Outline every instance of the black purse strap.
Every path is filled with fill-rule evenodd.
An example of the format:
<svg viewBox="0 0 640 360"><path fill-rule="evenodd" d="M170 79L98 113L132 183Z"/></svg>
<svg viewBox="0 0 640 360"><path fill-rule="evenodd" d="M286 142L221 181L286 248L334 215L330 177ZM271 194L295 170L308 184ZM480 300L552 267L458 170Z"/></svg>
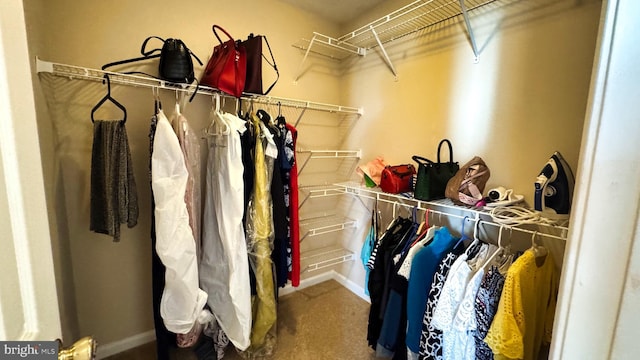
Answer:
<svg viewBox="0 0 640 360"><path fill-rule="evenodd" d="M437 161L439 163L441 163L441 159L440 155L441 149L442 144L446 142L448 146L450 157L449 163L453 163L453 157L452 146L449 140L448 139L444 139L442 140L441 140L438 146Z"/></svg>
<svg viewBox="0 0 640 360"><path fill-rule="evenodd" d="M432 164L434 163L430 160L421 156L416 155L412 156L412 158L418 165L420 165L426 166Z"/></svg>
<svg viewBox="0 0 640 360"><path fill-rule="evenodd" d="M151 36L147 38L146 38L142 44L141 49L141 54L144 56L149 56L156 52L161 52L161 48L157 48L149 51L146 51L146 47L149 40L154 39L154 38L160 40L164 45L165 41L166 40L157 36Z"/></svg>
<svg viewBox="0 0 640 360"><path fill-rule="evenodd" d="M264 39L267 45L272 61L272 63L268 60L264 54L262 54L262 57L273 67L276 72L277 76L276 80L271 84L264 94L265 95L267 95L272 89L275 85L279 79L279 72L269 43L266 36L262 36Z"/></svg>

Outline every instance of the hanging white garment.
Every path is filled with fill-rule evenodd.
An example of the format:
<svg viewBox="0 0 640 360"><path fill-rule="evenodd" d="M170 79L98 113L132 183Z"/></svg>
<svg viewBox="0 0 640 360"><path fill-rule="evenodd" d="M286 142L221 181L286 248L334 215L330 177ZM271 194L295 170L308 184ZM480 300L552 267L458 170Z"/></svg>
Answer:
<svg viewBox="0 0 640 360"><path fill-rule="evenodd" d="M221 327L236 348L244 351L250 344L250 336L252 321L249 269L246 240L242 221L244 210L244 192L242 154L240 135L246 130L244 121L235 116L214 111L211 115L216 128L225 130L210 135L208 139L208 154L202 240L202 256L200 264L200 283L209 296L208 303Z"/></svg>
<svg viewBox="0 0 640 360"><path fill-rule="evenodd" d="M156 250L166 269L165 284L160 305L160 312L167 330L179 334L185 334L192 328L207 299L207 294L199 288L196 250L192 230L189 225L189 218L185 202L185 195L188 173L177 137L164 113L160 110L158 114L158 121L154 139L152 158L152 186L155 204Z"/></svg>

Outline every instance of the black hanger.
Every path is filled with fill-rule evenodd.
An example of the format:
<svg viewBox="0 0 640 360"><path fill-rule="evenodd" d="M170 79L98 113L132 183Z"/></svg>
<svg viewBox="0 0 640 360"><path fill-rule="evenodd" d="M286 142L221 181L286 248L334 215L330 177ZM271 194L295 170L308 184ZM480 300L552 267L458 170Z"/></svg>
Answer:
<svg viewBox="0 0 640 360"><path fill-rule="evenodd" d="M276 123L278 127L284 128L286 125L286 120L284 116L282 115L281 110L281 102L278 102L278 115L275 120Z"/></svg>
<svg viewBox="0 0 640 360"><path fill-rule="evenodd" d="M271 116L264 110L263 109L259 109L256 113L256 116L266 125L270 125L271 120Z"/></svg>
<svg viewBox="0 0 640 360"><path fill-rule="evenodd" d="M91 119L93 123L95 120L94 116L96 111L108 100L121 110L122 110L123 114L123 122L126 122L127 112L125 107L111 96L110 82L109 78L106 73L104 76L103 84L106 80L107 90L107 94L95 105L91 111Z"/></svg>

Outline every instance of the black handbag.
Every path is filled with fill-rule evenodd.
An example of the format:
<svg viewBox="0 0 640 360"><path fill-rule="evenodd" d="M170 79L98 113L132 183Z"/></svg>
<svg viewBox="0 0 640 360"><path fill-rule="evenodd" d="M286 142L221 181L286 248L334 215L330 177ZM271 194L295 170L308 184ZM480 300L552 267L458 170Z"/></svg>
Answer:
<svg viewBox="0 0 640 360"><path fill-rule="evenodd" d="M277 82L279 78L279 72L270 46L266 36L260 35L255 35L251 33L246 41L239 42L239 46L244 48L246 52L246 79L244 88L244 92L253 94L266 95L270 92ZM263 73L262 69L263 59L275 70L276 78L266 91L263 91ZM263 39L267 46L270 55L271 61L263 54Z"/></svg>
<svg viewBox="0 0 640 360"><path fill-rule="evenodd" d="M160 53L159 70L159 75L161 79L177 83L192 83L195 79L194 68L192 60L192 55L202 66L202 62L187 47L182 40L171 38L165 39ZM144 41L149 41L151 37ZM155 37L161 40L161 38Z"/></svg>
<svg viewBox="0 0 640 360"><path fill-rule="evenodd" d="M439 142L437 153L437 163L426 158L415 155L411 158L418 163L417 178L414 191L414 198L427 201L445 197L445 190L448 182L456 173L459 169L459 163L453 161L452 145L448 139L444 139ZM450 157L449 162L441 162L441 158L440 154L443 143L447 144L449 149Z"/></svg>
<svg viewBox="0 0 640 360"><path fill-rule="evenodd" d="M134 58L113 62L102 66L102 70L106 70L109 67L157 58L160 58L159 63L158 76L151 75L140 71L136 71L122 72L125 74L141 74L175 83L192 83L195 79L192 57L196 59L201 66L203 64L200 60L185 44L182 40L172 38L164 39L157 36L151 36L145 39L141 47L141 57ZM152 39L157 39L163 42L162 48L157 48L146 51L147 43ZM190 102L197 92L197 86L196 90L191 97Z"/></svg>

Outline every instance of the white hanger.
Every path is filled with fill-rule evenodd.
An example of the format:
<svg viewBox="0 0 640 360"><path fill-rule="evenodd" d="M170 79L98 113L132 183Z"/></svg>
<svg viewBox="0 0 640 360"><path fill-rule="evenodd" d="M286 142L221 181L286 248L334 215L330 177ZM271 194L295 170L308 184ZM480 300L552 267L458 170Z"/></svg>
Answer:
<svg viewBox="0 0 640 360"><path fill-rule="evenodd" d="M503 253L507 250L506 249L502 244L502 236L503 230L505 226L504 225L500 225L499 233L498 238L498 248L487 260L483 265L485 272L492 263L495 257Z"/></svg>
<svg viewBox="0 0 640 360"><path fill-rule="evenodd" d="M468 246L465 252L469 253L467 252L482 241L479 238L480 224L482 221L478 216L475 221L473 233L473 239L472 243Z"/></svg>
<svg viewBox="0 0 640 360"><path fill-rule="evenodd" d="M531 240L532 244L531 248L533 251L536 258L541 258L545 257L548 253L547 249L543 246L538 245L535 240L538 233L539 232L535 231L533 232Z"/></svg>
<svg viewBox="0 0 640 360"><path fill-rule="evenodd" d="M215 93L212 99L212 109L210 114L211 120L210 124L204 131L205 135L208 136L213 137L217 146L226 146L224 135L228 135L230 131L229 125L222 119L220 108L220 94Z"/></svg>

